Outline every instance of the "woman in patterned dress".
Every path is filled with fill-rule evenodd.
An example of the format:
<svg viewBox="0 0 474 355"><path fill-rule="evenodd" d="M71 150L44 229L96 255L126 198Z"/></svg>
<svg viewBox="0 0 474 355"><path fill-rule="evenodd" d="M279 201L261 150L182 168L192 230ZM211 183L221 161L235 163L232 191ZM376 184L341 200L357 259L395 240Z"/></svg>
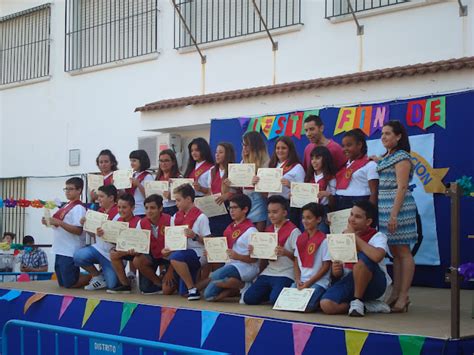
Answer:
<svg viewBox="0 0 474 355"><path fill-rule="evenodd" d="M379 174L379 230L388 236L388 242L393 259L393 287L391 295L387 302L391 307L392 312L406 312L410 303L408 294L415 268L414 260L409 246L417 241L416 215L416 205L413 197L408 187L413 175L413 165L411 161L409 140L405 127L398 121L389 121L383 127L381 140L387 151L378 162L377 170Z"/></svg>

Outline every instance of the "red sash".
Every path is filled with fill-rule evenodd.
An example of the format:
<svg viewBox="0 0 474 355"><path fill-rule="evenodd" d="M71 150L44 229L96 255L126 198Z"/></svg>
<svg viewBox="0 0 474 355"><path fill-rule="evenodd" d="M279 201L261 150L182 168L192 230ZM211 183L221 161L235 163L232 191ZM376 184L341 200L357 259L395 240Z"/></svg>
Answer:
<svg viewBox="0 0 474 355"><path fill-rule="evenodd" d="M213 168L215 169L211 170L211 190L212 194L222 193L222 179L220 173L220 169Z"/></svg>
<svg viewBox="0 0 474 355"><path fill-rule="evenodd" d="M139 174L136 178L139 182L141 184L147 175L149 175L150 174L146 171L144 171L140 173ZM126 189L126 191L127 193L132 195L133 196L137 188L136 186L132 186L131 188Z"/></svg>
<svg viewBox="0 0 474 355"><path fill-rule="evenodd" d="M196 207L194 206L191 210L190 209L186 215L185 215L183 211L179 211L175 214L174 225L177 226L184 225L188 225L189 229L192 229L195 222L202 212Z"/></svg>
<svg viewBox="0 0 474 355"><path fill-rule="evenodd" d="M312 179L311 177L310 183L314 183L318 184L319 188L319 191L326 191L330 180L325 177L321 178L318 182L315 181L315 177L313 173Z"/></svg>
<svg viewBox="0 0 474 355"><path fill-rule="evenodd" d="M104 175L104 179L103 186L112 185L113 183L113 173L111 173L106 176L106 178Z"/></svg>
<svg viewBox="0 0 474 355"><path fill-rule="evenodd" d="M297 228L291 221L287 220L280 228L278 231L278 244L279 246L284 247L285 244L290 235L295 228ZM269 232L273 233L275 230L274 224L270 225L266 228L267 233L268 232Z"/></svg>
<svg viewBox="0 0 474 355"><path fill-rule="evenodd" d="M52 217L60 220L63 221L65 217L75 206L79 205L83 205L83 204L80 200L77 200L70 202L62 207L57 211L54 213Z"/></svg>
<svg viewBox="0 0 474 355"><path fill-rule="evenodd" d="M351 180L353 174L359 169L366 165L369 161L368 157L365 156L352 162L352 163L348 168L347 163L336 175L336 188L342 190L347 189Z"/></svg>
<svg viewBox="0 0 474 355"><path fill-rule="evenodd" d="M137 224L141 221L141 218L137 216L132 216L132 217L129 221L125 221L121 216L117 221L124 222L128 222L129 224L129 228L136 228Z"/></svg>
<svg viewBox="0 0 474 355"><path fill-rule="evenodd" d="M317 251L321 244L325 239L326 235L320 231L316 231L316 232L313 236L309 237L308 233L306 231L300 235L297 239L297 243L296 243L300 260L303 267L308 268L312 267L314 264L314 259Z"/></svg>
<svg viewBox="0 0 474 355"><path fill-rule="evenodd" d="M109 220L113 220L118 213L118 207L115 203L109 210L107 213L108 214L108 218ZM106 213L104 208L100 207L102 208L99 208L98 212L105 213Z"/></svg>
<svg viewBox="0 0 474 355"><path fill-rule="evenodd" d="M150 244L150 253L154 258L158 259L162 257L161 251L164 247L165 243L164 238L165 238L164 233L166 226L170 226L170 221L171 217L169 215L162 213L158 221L157 230L157 235L154 234L152 226L152 222L146 217L140 221L140 225L142 229L151 231Z"/></svg>
<svg viewBox="0 0 474 355"><path fill-rule="evenodd" d="M232 223L225 229L224 233L223 233L227 240L228 247L230 250L233 246L236 240L250 228L255 226L254 225L249 219L245 219L244 221L236 225Z"/></svg>
<svg viewBox="0 0 474 355"><path fill-rule="evenodd" d="M362 235L358 237L368 243L372 237L376 234L377 234L377 230L371 227L369 227L363 235ZM348 269L353 269L354 263L344 263L344 267Z"/></svg>
<svg viewBox="0 0 474 355"><path fill-rule="evenodd" d="M297 163L291 164L293 165L287 165L288 161L284 161L280 167L281 168L283 169L283 175L285 175L287 173L297 165Z"/></svg>
<svg viewBox="0 0 474 355"><path fill-rule="evenodd" d="M214 166L212 163L205 161L199 168L195 169L189 174L188 178L193 178L196 182L200 176L204 173L210 169Z"/></svg>

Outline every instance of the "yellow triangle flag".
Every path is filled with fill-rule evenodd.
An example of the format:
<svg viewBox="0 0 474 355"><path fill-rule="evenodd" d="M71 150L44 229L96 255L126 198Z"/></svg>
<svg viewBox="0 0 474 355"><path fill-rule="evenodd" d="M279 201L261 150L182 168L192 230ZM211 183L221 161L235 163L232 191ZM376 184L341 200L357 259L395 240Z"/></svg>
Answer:
<svg viewBox="0 0 474 355"><path fill-rule="evenodd" d="M93 299L88 299L86 303L85 309L83 317L82 326L80 327L83 327L86 323L94 311L97 306L99 305L100 301L101 300Z"/></svg>
<svg viewBox="0 0 474 355"><path fill-rule="evenodd" d="M345 330L345 335L346 347L347 355L359 355L362 349L369 334L367 332L352 330Z"/></svg>
<svg viewBox="0 0 474 355"><path fill-rule="evenodd" d="M247 355L254 342L265 320L258 318L245 317L245 348L246 350L245 352Z"/></svg>
<svg viewBox="0 0 474 355"><path fill-rule="evenodd" d="M42 293L36 293L30 297L25 303L24 308L24 314L25 314L32 304L40 300L46 296L46 294Z"/></svg>

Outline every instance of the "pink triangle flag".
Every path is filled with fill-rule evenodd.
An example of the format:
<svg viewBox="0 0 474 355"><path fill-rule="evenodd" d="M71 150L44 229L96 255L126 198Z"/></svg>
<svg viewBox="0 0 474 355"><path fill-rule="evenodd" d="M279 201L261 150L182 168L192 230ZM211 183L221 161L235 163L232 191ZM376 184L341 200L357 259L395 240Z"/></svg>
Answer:
<svg viewBox="0 0 474 355"><path fill-rule="evenodd" d="M65 295L63 298L61 305L61 306L58 319L62 319L61 318L74 299L74 297L73 296Z"/></svg>
<svg viewBox="0 0 474 355"><path fill-rule="evenodd" d="M309 339L312 333L314 326L306 324L297 323L292 324L293 335L294 347L294 351L295 355L300 355L302 354Z"/></svg>

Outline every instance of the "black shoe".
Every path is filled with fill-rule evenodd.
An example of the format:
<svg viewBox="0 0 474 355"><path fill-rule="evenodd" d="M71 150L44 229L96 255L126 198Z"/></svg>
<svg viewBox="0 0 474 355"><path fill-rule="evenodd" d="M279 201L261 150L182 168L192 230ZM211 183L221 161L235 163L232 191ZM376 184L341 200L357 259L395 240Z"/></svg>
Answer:
<svg viewBox="0 0 474 355"><path fill-rule="evenodd" d="M145 291L141 291L141 294L144 295L148 295L161 294L162 292L162 288L160 286L156 285L154 287L150 288L149 289Z"/></svg>
<svg viewBox="0 0 474 355"><path fill-rule="evenodd" d="M190 289L188 293L188 301L200 300L200 292L195 288L191 289Z"/></svg>
<svg viewBox="0 0 474 355"><path fill-rule="evenodd" d="M131 286L129 285L121 285L111 289L107 289L107 291L105 292L112 294L130 294L131 292Z"/></svg>

